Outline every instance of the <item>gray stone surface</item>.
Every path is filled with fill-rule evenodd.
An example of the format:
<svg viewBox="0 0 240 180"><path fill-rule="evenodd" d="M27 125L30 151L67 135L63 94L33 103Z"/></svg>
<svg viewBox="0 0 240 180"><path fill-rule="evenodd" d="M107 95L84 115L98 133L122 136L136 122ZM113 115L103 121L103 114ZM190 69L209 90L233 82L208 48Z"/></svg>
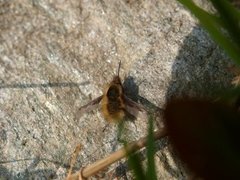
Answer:
<svg viewBox="0 0 240 180"><path fill-rule="evenodd" d="M90 1L86 0L0 0L0 179L19 179L44 178L62 179L66 176L67 168L71 154L79 143L83 145L75 167L78 169L106 156L122 146L117 139L117 125L111 124L103 131L107 123L102 117L100 112L96 110L81 117L76 116L79 107L102 94L104 85L110 81L115 73L120 59L122 63L120 74L123 80L126 76L125 86L129 95L136 99L140 96L139 101L151 108L155 106L163 107L166 97L179 96L214 96L213 89L228 87L232 75L228 73L229 62L225 55L210 39L206 32L201 29L194 18L178 3L174 0L149 1L123 0L119 1L103 0ZM172 156L166 139L159 143L156 159L159 179L186 179L186 174L179 163ZM138 119L134 123L127 121L124 132L130 142L146 135L147 120ZM105 174L105 180L111 171L124 177L132 178L128 170L125 177L126 164L124 160L109 167Z"/></svg>

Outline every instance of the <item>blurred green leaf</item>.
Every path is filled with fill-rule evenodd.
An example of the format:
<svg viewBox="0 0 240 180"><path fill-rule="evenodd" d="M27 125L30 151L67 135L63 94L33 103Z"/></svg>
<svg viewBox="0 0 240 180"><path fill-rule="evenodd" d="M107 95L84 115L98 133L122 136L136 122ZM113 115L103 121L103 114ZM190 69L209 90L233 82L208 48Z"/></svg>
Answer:
<svg viewBox="0 0 240 180"><path fill-rule="evenodd" d="M237 38L240 36L239 25L239 20L240 18L238 10L235 8L229 3L224 0L210 0L214 3L213 4L218 11L220 15L220 17L216 16L217 15L212 15L198 7L190 0L177 0L181 3L191 11L191 13L195 15L198 19L204 28L208 31L210 35L228 54L239 66L240 64L240 45L239 47L240 38ZM227 32L227 33L223 31L224 28Z"/></svg>
<svg viewBox="0 0 240 180"><path fill-rule="evenodd" d="M231 36L232 40L236 43L239 48L240 46L240 29L239 25L240 21L240 14L238 10L239 9L234 8L228 1L224 0L211 0L212 3L218 12L225 29L226 29Z"/></svg>

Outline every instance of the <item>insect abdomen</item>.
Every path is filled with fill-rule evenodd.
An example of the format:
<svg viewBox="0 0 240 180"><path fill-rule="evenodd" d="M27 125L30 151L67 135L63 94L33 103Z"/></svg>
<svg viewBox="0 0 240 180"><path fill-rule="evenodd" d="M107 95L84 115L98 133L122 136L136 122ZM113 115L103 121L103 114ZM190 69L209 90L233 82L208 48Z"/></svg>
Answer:
<svg viewBox="0 0 240 180"><path fill-rule="evenodd" d="M108 89L106 94L103 99L102 104L102 111L105 119L109 121L115 121L115 122L123 119L125 115L125 111L124 110L125 108L122 95L122 91L121 87L115 85L111 85Z"/></svg>

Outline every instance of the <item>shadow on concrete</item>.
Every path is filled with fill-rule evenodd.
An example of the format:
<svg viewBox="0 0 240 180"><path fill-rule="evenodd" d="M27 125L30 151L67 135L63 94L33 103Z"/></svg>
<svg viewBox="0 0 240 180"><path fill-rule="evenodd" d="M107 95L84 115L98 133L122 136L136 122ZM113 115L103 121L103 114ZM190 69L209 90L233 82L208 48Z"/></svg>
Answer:
<svg viewBox="0 0 240 180"><path fill-rule="evenodd" d="M187 98L191 97L216 99L220 93L232 86L231 85L231 81L233 78L233 74L229 73L229 69L233 64L223 51L214 43L206 32L200 27L196 26L192 31L185 39L177 57L176 58L173 64L171 73L172 79L169 86L166 96L167 102L173 98ZM177 158L176 153L171 147L170 152L178 168L183 175L187 172L183 168L183 163ZM180 174L178 173L167 164L166 163L165 167L168 172L174 177L179 178Z"/></svg>
<svg viewBox="0 0 240 180"><path fill-rule="evenodd" d="M223 91L229 87L230 87L233 74L229 73L229 67L233 64L221 49L212 41L207 33L198 26L196 26L192 31L185 39L177 57L176 58L172 67L172 80L170 83L167 94L167 99L174 97L211 97L213 98L217 96L216 92Z"/></svg>
<svg viewBox="0 0 240 180"><path fill-rule="evenodd" d="M79 83L65 82L61 82L57 83L53 82L37 84L33 83L23 83L7 84L1 84L0 82L0 89L18 89L35 88L55 88L72 87L76 87L83 86L91 83L88 81L84 81L86 82Z"/></svg>
<svg viewBox="0 0 240 180"><path fill-rule="evenodd" d="M13 180L17 180L34 179L55 179L56 177L56 172L50 169L45 169L31 170L27 170L27 169L22 172L15 173L15 172L10 171L3 166L0 166L0 179Z"/></svg>
<svg viewBox="0 0 240 180"><path fill-rule="evenodd" d="M70 166L70 164L69 164L55 160L48 159L46 158L37 157L35 158L15 159L15 160L0 161L0 178L7 179L15 180L16 179L20 180L31 179L56 179L57 177L57 175L55 171L51 169L43 168L42 169L37 167L39 163L43 163L45 164L49 163L53 164L57 167L59 167L69 170ZM26 167L22 171L18 172L8 169L3 166L3 164L7 164L11 163L11 164L13 167L15 163L20 163L24 161L26 163ZM73 169L71 170L75 171L79 170L79 167L73 167ZM64 174L61 175L64 179L66 175Z"/></svg>

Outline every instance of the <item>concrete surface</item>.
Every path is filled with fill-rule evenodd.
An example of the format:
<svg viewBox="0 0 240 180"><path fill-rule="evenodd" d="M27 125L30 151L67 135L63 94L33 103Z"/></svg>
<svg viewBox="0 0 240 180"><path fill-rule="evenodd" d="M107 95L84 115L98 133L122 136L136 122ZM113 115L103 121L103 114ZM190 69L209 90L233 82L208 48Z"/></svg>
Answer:
<svg viewBox="0 0 240 180"><path fill-rule="evenodd" d="M105 84L111 80L116 71L119 61L123 61L120 76L127 79L124 84L127 92L134 99L150 107L164 107L165 99L175 96L214 96L214 89L228 87L232 76L228 71L230 64L227 58L217 45L211 41L206 32L198 25L196 20L175 0L148 1L140 0L123 0L119 1L103 0L0 0L0 179L35 179L39 178L54 179L65 179L70 157L77 144L82 144L82 149L75 166L76 170L106 156L122 146L117 139L117 125L111 124L103 131L107 124L97 110L76 118L78 108L93 99L101 95ZM156 158L159 179L186 179L187 175L180 163L171 155L167 139L158 142L158 150ZM135 124L127 121L124 133L129 141L138 139L146 134L147 120L136 120ZM108 179L111 172L123 179L132 179L131 171L127 171L125 160L110 166L103 174L103 178Z"/></svg>

